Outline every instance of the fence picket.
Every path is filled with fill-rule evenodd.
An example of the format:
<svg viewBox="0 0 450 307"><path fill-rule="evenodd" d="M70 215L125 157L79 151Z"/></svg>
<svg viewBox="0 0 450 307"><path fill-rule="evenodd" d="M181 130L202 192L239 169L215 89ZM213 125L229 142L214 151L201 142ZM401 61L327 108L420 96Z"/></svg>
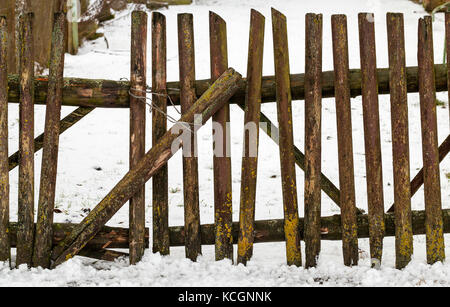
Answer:
<svg viewBox="0 0 450 307"><path fill-rule="evenodd" d="M166 19L164 15L158 12L153 12L152 17L152 90L154 93L152 99L152 105L156 107L152 111L152 146L155 146L166 132L167 128L167 117L156 109L162 110L163 113L167 113L167 98L163 95L167 95L167 86L166 81L167 77L166 56ZM168 215L168 168L166 164L160 170L152 179L153 207L153 252L168 255L170 252L169 244Z"/></svg>
<svg viewBox="0 0 450 307"><path fill-rule="evenodd" d="M9 179L8 146L8 95L7 66L8 60L7 53L8 37L6 17L0 15L0 262L10 262L11 259L9 233Z"/></svg>
<svg viewBox="0 0 450 307"><path fill-rule="evenodd" d="M395 13L388 13L386 17L387 21L388 42L390 74L391 119L392 135L394 191L395 212L396 222L396 236L395 240L396 252L396 268L401 269L405 267L410 261L413 253L413 241L411 211L410 170L409 149L407 89L405 69L406 69L403 14Z"/></svg>
<svg viewBox="0 0 450 307"><path fill-rule="evenodd" d="M289 57L287 34L287 24L286 17L281 13L272 8L273 44L274 48L277 108L279 127L279 143L282 185L283 202L284 210L284 228L286 244L287 265L291 265L302 266L302 261L300 243L299 223L297 193L294 153L292 149L294 144L293 137L291 95Z"/></svg>
<svg viewBox="0 0 450 307"><path fill-rule="evenodd" d="M447 67L447 87L449 90L450 86L450 12L446 12L445 15L445 23L446 43L446 49ZM449 107L448 105L449 111L449 123L450 121L450 91L448 91L449 103Z"/></svg>
<svg viewBox="0 0 450 307"><path fill-rule="evenodd" d="M322 78L322 14L306 14L305 38L305 131L305 175L304 198L305 228L305 236L304 234L306 259L305 264L306 267L312 267L316 266L318 257L320 252L320 233L321 201L321 138Z"/></svg>
<svg viewBox="0 0 450 307"><path fill-rule="evenodd" d="M66 17L64 13L58 11L54 16L50 62L49 81L46 110L43 150L40 183L37 222L34 242L33 263L34 267L48 268L50 265L50 260L53 234L52 229L56 188L60 126L59 122L61 114L62 92L64 80L63 79L64 71L65 35Z"/></svg>
<svg viewBox="0 0 450 307"><path fill-rule="evenodd" d="M443 232L443 226L440 182L438 140L437 127L436 102L433 45L432 22L431 16L427 16L419 20L418 33L418 49L419 85L422 133L422 145L424 172L424 187L426 219L426 235L427 261L430 265L436 262L445 260L445 250Z"/></svg>
<svg viewBox="0 0 450 307"><path fill-rule="evenodd" d="M132 13L131 38L131 58L130 81L130 90L133 95L130 98L130 141L129 164L130 169L133 169L145 154L146 107L145 100L146 96L147 76L147 21L148 17L146 13L141 11L135 11ZM141 260L144 254L145 248L145 186L130 199L129 206L130 241L129 252L129 256L130 264L135 264ZM145 97L143 99L135 97Z"/></svg>
<svg viewBox="0 0 450 307"><path fill-rule="evenodd" d="M366 171L367 191L370 237L370 255L374 265L382 259L383 240L385 227L384 220L383 180L382 171L382 163L380 133L379 110L376 59L374 17L373 13L360 13L358 16L359 23L361 63L361 79L363 107L364 132L366 159Z"/></svg>
<svg viewBox="0 0 450 307"><path fill-rule="evenodd" d="M215 250L216 260L221 260L225 258L233 259L232 216L232 187L231 156L230 158L231 146L229 136L230 108L227 103L223 108L213 115L213 122L221 132L213 128L213 135L215 150L213 159L214 177L214 204L216 231L216 243ZM221 17L211 11L209 15L210 35L211 77L211 81L215 81L228 67L227 42L227 34L226 23Z"/></svg>
<svg viewBox="0 0 450 307"><path fill-rule="evenodd" d="M185 250L186 256L194 262L201 253L200 213L199 202L199 190L198 165L196 135L195 127L189 127L192 131L191 135L190 142L183 147L183 178L184 200L185 244ZM178 14L178 32L180 76L180 101L182 114L185 114L196 101L195 86L195 56L194 39L193 14Z"/></svg>
<svg viewBox="0 0 450 307"><path fill-rule="evenodd" d="M255 209L259 139L259 125L260 121L262 78L264 38L265 17L258 12L252 9L251 14L249 42L247 88L245 108L244 131L244 148L242 160L241 188L240 203L240 215L238 249L238 257L237 262L245 265L252 256L253 252ZM256 135L250 133L255 131Z"/></svg>
<svg viewBox="0 0 450 307"><path fill-rule="evenodd" d="M20 46L19 50L20 92L20 103L19 151L19 184L18 207L18 222L20 226L17 237L17 247L16 266L18 267L22 264L26 264L31 267L32 261L34 234L34 86L33 82L34 76L33 30L32 32L33 14L31 13L20 15L19 22L19 42Z"/></svg>
<svg viewBox="0 0 450 307"><path fill-rule="evenodd" d="M342 239L344 264L348 266L357 265L359 256L358 249L358 242L355 191L354 172L352 130L350 89L349 82L349 61L348 48L347 17L344 15L333 15L331 20L332 22L333 52L335 76L335 93L338 145L340 200L342 224Z"/></svg>

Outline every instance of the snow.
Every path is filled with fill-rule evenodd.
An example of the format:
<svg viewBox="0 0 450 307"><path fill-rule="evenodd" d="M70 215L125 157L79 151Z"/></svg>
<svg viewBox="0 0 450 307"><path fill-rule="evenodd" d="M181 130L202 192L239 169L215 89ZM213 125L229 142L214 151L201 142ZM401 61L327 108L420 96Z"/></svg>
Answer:
<svg viewBox="0 0 450 307"><path fill-rule="evenodd" d="M202 258L196 264L184 259L184 248L171 248L171 256L163 257L147 252L143 262L135 266L129 266L126 259L115 263L97 262L78 256L53 271L21 268L10 272L6 265L0 266L0 286L31 285L51 286L126 285L181 286L298 286L303 285L356 286L421 286L450 285L450 263L426 265L425 236L414 236L414 261L403 271L395 270L395 243L393 238L385 238L383 262L380 270L370 269L369 244L367 239L359 239L362 260L358 267L348 268L343 265L341 242L322 241L322 252L318 267L310 270L285 266L284 243L255 244L254 257L247 267L232 265L229 261L214 262L214 246L204 246ZM299 2L295 0L231 0L225 1L197 0L195 5L171 7L161 11L167 18L168 81L178 80L177 13L194 13L196 60L196 79L209 79L209 40L208 11L214 11L227 21L229 65L246 76L250 8L254 8L266 16L266 31L264 57L264 75L274 75L272 35L270 9L274 7L286 15L288 23L291 73L304 73L304 15L308 12L323 13L323 70L333 70L330 15L340 13L348 14L350 68L359 68L359 40L357 22L357 12L375 12L378 67L388 67L385 13L390 10L405 13L406 59L408 67L417 65L417 20L426 14L421 7L407 0L347 0L343 6L341 1L328 0ZM129 110L97 109L61 136L56 197L56 206L63 212L55 215L55 222L79 222L86 216L85 209L92 209L123 176L128 170ZM108 22L103 29L106 37L84 45L77 56L66 55L65 76L119 80L129 77L130 45L130 15L133 5L128 10L116 14L117 18ZM257 194L256 219L283 218L278 147L269 138L261 133ZM213 187L211 122L199 130L199 145L200 211L202 223L213 223ZM363 129L361 96L352 100L352 114L357 206L367 211ZM333 99L323 99L323 171L338 187L336 117ZM386 210L393 201L392 157L389 96L383 95L380 100L381 134L383 158L384 194ZM233 193L233 219L238 221L242 144L243 113L237 106L231 106ZM169 222L171 226L182 225L184 221L181 153L169 161ZM409 94L411 179L422 166L419 94ZM297 148L304 149L304 103L296 100L293 104L294 124L294 138ZM438 14L434 26L435 63L442 63L444 35L444 17ZM10 153L16 152L18 145L18 106L11 103L9 116L10 136ZM446 174L450 173L450 161L448 157L441 165L441 180L443 208L450 208L450 184ZM444 140L449 130L448 104L437 107L439 142ZM11 174L11 220L17 220L17 191L18 173L16 168ZM108 225L128 227L128 204L111 219ZM339 214L339 209L326 195L322 194L322 216ZM300 217L303 216L303 172L297 167L297 180ZM39 105L36 109L36 136L43 131L45 108ZM151 227L151 182L146 184L147 227ZM276 104L263 104L262 111L276 123ZM423 188L412 199L413 210L423 210ZM41 152L36 157L36 209L39 190ZM147 149L151 143L151 121L147 120ZM438 93L438 98L447 102L447 93ZM63 107L63 117L75 108ZM179 115L172 109L168 113L175 118ZM151 66L149 62L147 75L151 77ZM149 61L151 53L149 42Z"/></svg>

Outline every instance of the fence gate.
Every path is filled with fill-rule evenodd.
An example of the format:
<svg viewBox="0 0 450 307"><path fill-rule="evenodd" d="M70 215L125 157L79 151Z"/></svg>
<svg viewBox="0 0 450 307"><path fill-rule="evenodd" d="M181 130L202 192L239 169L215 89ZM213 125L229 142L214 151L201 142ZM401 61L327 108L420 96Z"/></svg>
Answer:
<svg viewBox="0 0 450 307"><path fill-rule="evenodd" d="M228 66L226 22L212 11L209 16L210 34L211 80L195 80L195 64L193 15L178 14L178 33L180 82L166 82L166 20L163 14L153 11L151 20L152 86L147 87L147 14L138 10L132 13L131 38L130 81L117 81L63 78L66 17L61 11L54 16L50 72L48 77L33 77L32 14L20 16L20 75L7 75L7 18L0 18L0 261L10 261L10 247L17 247L17 265L54 267L78 254L109 261L128 254L131 264L137 263L142 257L151 237L153 253L169 254L170 246L185 246L187 258L196 261L202 245L215 244L215 259L233 258L233 246L237 243L238 255L237 262L245 264L252 258L254 243L285 241L287 264L302 266L301 241L305 244L305 267L315 267L323 240L342 240L344 264L358 265L358 238L370 238L370 255L374 266L381 265L384 236L395 236L396 268L404 268L411 260L414 234L426 234L427 262L431 264L445 259L443 234L450 231L450 210L442 210L439 164L450 151L450 134L439 147L437 135L436 91L448 91L450 79L450 65L434 65L431 17L420 18L418 25L418 67L406 67L403 14L387 13L389 69L378 69L376 65L374 15L369 13L358 14L361 70L349 70L347 20L345 15L331 16L334 71L322 72L322 47L323 17L319 14L307 14L305 28L305 74L290 75L286 16L272 8L275 76L262 77L265 17L255 10L251 11L247 79ZM130 108L130 170L80 224L53 224L59 136L97 107L106 108ZM190 130L190 143L194 144L195 125L203 125L210 117L223 132L230 122L230 103L236 104L245 112L244 127L258 126L279 145L284 216L282 220L255 221L259 129L253 134L244 128L244 156L242 162L239 222L232 220L231 160L229 138L214 132L214 143L224 145L214 154L214 225L200 225L198 164L195 145L188 148L180 139L183 129ZM362 95L367 183L368 215L364 214L356 205L352 140L351 97ZM322 98L335 97L338 142L339 190L327 177L321 165L321 142ZM378 94L390 94L395 205L386 208L383 192ZM168 227L168 175L166 163L183 144L185 226ZM411 181L410 175L407 93L420 93L423 167ZM20 124L19 151L8 158L8 103L20 103ZM305 100L305 152L294 146L292 100ZM17 223L9 223L9 171L19 165L19 210ZM42 149L43 153L37 221L34 221L34 152ZM145 183L153 177L153 232L145 228ZM128 200L130 204L130 229L104 226ZM34 104L46 104L45 133L34 139ZM321 218L321 194L323 190L340 207L341 215ZM152 149L145 154L145 105L150 97L152 110ZM411 198L423 184L425 191L425 211L411 211ZM278 126L261 112L261 103L277 102ZM304 200L297 200L296 166L305 171ZM177 120L167 116L167 107L181 105L181 118ZM446 13L447 56L450 60L450 13ZM60 122L61 105L79 107ZM129 248L129 254L112 250ZM301 207L305 218L298 218ZM168 130L168 120L174 125ZM200 114L200 123L194 120Z"/></svg>

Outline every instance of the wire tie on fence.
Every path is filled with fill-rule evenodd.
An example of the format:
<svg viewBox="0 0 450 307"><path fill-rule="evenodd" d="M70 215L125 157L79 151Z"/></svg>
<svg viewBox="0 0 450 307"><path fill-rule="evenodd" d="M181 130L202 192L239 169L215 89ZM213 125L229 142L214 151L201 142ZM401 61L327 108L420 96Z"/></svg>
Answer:
<svg viewBox="0 0 450 307"><path fill-rule="evenodd" d="M131 91L144 93L162 97L164 97L168 98L171 104L180 115L182 115L181 113L176 107L169 95L165 94L152 92L151 90L142 90L134 88L133 88L129 90L129 95L134 98L144 103L149 106L151 112L154 110L165 116L168 121L174 124L178 123L184 125L185 128L192 133L194 133L194 131L190 128L195 125L187 122L182 122L178 121L167 113L163 111L163 110L152 103L146 102L148 101L152 102L151 98L145 96L141 96L133 94Z"/></svg>

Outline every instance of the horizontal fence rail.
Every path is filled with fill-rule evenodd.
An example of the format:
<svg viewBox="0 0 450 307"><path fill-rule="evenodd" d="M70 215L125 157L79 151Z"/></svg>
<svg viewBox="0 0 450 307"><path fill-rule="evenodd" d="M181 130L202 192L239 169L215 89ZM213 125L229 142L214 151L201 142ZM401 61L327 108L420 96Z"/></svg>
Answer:
<svg viewBox="0 0 450 307"><path fill-rule="evenodd" d="M105 108L129 108L130 95L129 97L130 82L124 81L103 80L76 78L65 78L64 84L62 106L100 107ZM305 74L290 74L292 100L303 100L305 96ZM262 103L276 102L275 76L264 76L262 82ZM330 98L335 96L335 86L334 71L322 72L322 98ZM35 82L35 104L45 104L47 96L48 77L36 77ZM361 96L361 69L349 69L349 80L351 97ZM447 91L447 66L443 64L435 64L436 92ZM418 67L406 67L407 83L407 92L412 93L419 93L418 78ZM390 94L389 68L379 68L377 72L379 94ZM19 103L19 77L15 75L8 75L8 82L9 89L8 96L8 102ZM167 82L168 94L175 105L179 105L180 101L179 82ZM246 86L246 79L242 79L235 95L230 99L230 103L240 103L245 100ZM200 97L212 84L210 79L195 81L196 96Z"/></svg>
<svg viewBox="0 0 450 307"><path fill-rule="evenodd" d="M115 249L125 249L129 248L129 229L125 228L104 226L99 231L86 245L84 249L88 250ZM255 221L254 228L254 243L281 242L285 242L284 233L284 219L274 219L272 220L263 220ZM321 240L338 241L342 240L341 215L332 215L334 216L321 217L321 225L328 233L321 233ZM55 247L66 238L67 234L71 232L79 224L61 223L55 223L53 226L53 243ZM184 226L176 226L174 227L169 227L170 239L170 245L173 247L181 247L185 245L185 231ZM412 226L414 235L424 235L426 232L424 211L412 211ZM215 245L214 224L205 224L200 227L202 245ZM368 215L359 215L357 218L357 230L359 238L369 238L369 228ZM385 237L395 237L395 214L385 214L384 218L386 231ZM9 239L11 243L11 247L15 247L17 243L16 238L18 225L13 221L10 225ZM442 209L444 232L450 233L450 209ZM232 231L234 244L238 244L239 223L234 221ZM300 217L299 221L298 230L302 238L304 233L304 219ZM146 247L149 248L149 229L146 228L145 235Z"/></svg>

